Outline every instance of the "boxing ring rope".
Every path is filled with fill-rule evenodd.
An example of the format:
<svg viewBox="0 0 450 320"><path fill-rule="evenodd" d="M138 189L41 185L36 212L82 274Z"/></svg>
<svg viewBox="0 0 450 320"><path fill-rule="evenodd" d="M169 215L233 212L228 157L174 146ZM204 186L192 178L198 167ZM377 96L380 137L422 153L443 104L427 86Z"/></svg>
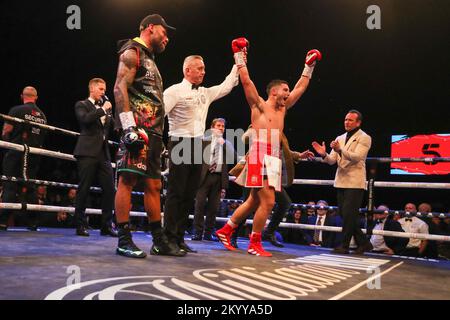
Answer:
<svg viewBox="0 0 450 320"><path fill-rule="evenodd" d="M48 205L26 204L27 203L0 203L0 209L19 210L33 211L44 212L61 212L61 211L69 213L75 213L75 208L73 207L52 206ZM99 215L103 214L101 209L86 208L86 214ZM130 214L131 216L140 217L147 217L147 214L145 212L131 211Z"/></svg>
<svg viewBox="0 0 450 320"><path fill-rule="evenodd" d="M65 188L69 188L67 189L73 188L78 189L78 185L76 184L65 183L50 181L35 179L26 179L15 177L9 177L4 175L0 175L0 180L5 181L17 182L28 183L32 183L38 185L42 185L54 187ZM101 193L102 189L99 187L90 187L90 191L93 192ZM142 192L132 191L133 196L134 195L138 195L142 196L145 194Z"/></svg>
<svg viewBox="0 0 450 320"><path fill-rule="evenodd" d="M73 155L44 149L40 148L33 147L29 147L25 145L22 145L4 141L5 140L0 140L0 148L4 148L6 149L13 150L21 152L26 152L28 148L29 149L29 153L32 154L38 155L55 158L65 160L72 161L76 161L76 159ZM115 168L115 163L112 163L112 167Z"/></svg>
<svg viewBox="0 0 450 320"><path fill-rule="evenodd" d="M19 203L0 203L0 209L21 210L47 212L58 212L65 211L63 212L74 213L76 208L70 207L66 207L42 205ZM450 242L450 236L437 235L418 233L411 233L377 230L373 230L372 234L376 235L418 239ZM342 227L321 226L304 224L284 223L280 223L280 227L295 229L318 230L334 232L342 232ZM97 209L87 208L86 211L87 214L101 215L102 211L101 209ZM131 211L129 216L142 217L147 217L146 212ZM215 219L218 221L224 222L228 221L228 218L218 217ZM245 222L251 225L254 221L249 219ZM189 219L193 219L193 215L189 215ZM361 230L366 234L366 228ZM163 212L161 216L164 216Z"/></svg>
<svg viewBox="0 0 450 320"><path fill-rule="evenodd" d="M7 115L0 113L0 118L2 118L6 121L14 122L19 123L23 123L39 127L47 130L52 131L63 134L69 136L79 137L80 133L61 128L49 125L18 118ZM117 146L118 144L119 143L109 140L108 139L108 144Z"/></svg>
<svg viewBox="0 0 450 320"><path fill-rule="evenodd" d="M432 189L450 189L450 183L436 183L414 182L399 182L379 181L375 181L374 185L375 187L394 188L409 188ZM314 185L329 186L333 186L335 180L323 180L301 179L294 179L293 184L302 185Z"/></svg>
<svg viewBox="0 0 450 320"><path fill-rule="evenodd" d="M366 160L367 162L384 163L408 162L418 162L431 163L446 162L450 162L450 157L430 157L426 158L416 157L407 157L409 158L403 157L392 158L388 157L367 157ZM323 162L321 157L314 157L311 159L300 159L297 161L306 162Z"/></svg>
<svg viewBox="0 0 450 320"><path fill-rule="evenodd" d="M379 181L375 181L374 185L375 187L392 188L406 188L429 189L450 189L450 183L437 183L415 182L401 182ZM294 179L292 184L299 185L305 185L328 186L334 186L334 180L327 180L305 179ZM233 181L237 178L231 175L229 181ZM366 186L368 183L366 181Z"/></svg>
<svg viewBox="0 0 450 320"><path fill-rule="evenodd" d="M22 178L12 177L1 175L0 180L4 181L19 182L25 182L32 183L38 185L42 185L54 187L67 188L73 188L77 189L79 185L75 184L65 183L50 181L35 179L28 179L26 180ZM376 210L372 210L373 213L385 213L398 215L403 214L407 216L415 215L419 217L430 217L434 216L442 218L450 217L450 213L431 212L423 213L419 212L415 213L410 212L401 210ZM297 203L292 203L290 208L296 209L300 208L305 209L309 208L318 209L336 210L339 208L336 206L332 206L312 205ZM231 203L235 202L240 204L244 201L233 199L223 199L222 201ZM94 192L101 193L102 189L99 187L91 187L89 191ZM143 196L144 192L131 191L133 195ZM360 208L360 212L364 214L368 210L364 208Z"/></svg>
<svg viewBox="0 0 450 320"><path fill-rule="evenodd" d="M360 212L368 213L386 212L373 209L373 187L396 188L448 189L450 189L450 183L389 182L385 181L374 181L374 173L372 172L371 177L367 183L369 194L369 204L368 209L360 209ZM3 148L16 151L61 159L71 161L77 161L73 155L39 148L16 144L0 140L0 148ZM64 211L70 213L74 213L76 208L70 207L53 206L19 203L0 203L0 209L23 210L47 212L57 212ZM442 241L450 241L450 236L409 233L378 230L370 230L371 234L407 238ZM373 164L395 162L423 162L427 163L446 162L450 162L450 158L390 158L382 157L380 158L368 158L367 161ZM12 117L0 113L1 118L19 123L25 123L38 126L48 130L72 136L79 136L79 133L52 126ZM287 223L280 223L280 227L296 229L317 230L336 232L341 232L343 228L339 227L322 226ZM33 179L26 179L11 177L1 176L1 180L20 182L28 182L66 188L77 188L77 185ZM334 184L333 180L294 179L293 184L302 185L318 185L329 186ZM450 214L440 213L413 213L397 210L389 210L388 213L422 216L429 216L448 217ZM292 204L292 207L300 207L305 208L312 207L326 209L337 209L337 207L327 206L312 206L304 204ZM101 209L95 209L89 208L85 210L87 214L101 214ZM130 216L147 217L145 212L131 211ZM101 188L95 187L91 187L91 191L97 192L101 191ZM218 221L227 221L228 218L217 217ZM312 161L320 162L322 158L315 158ZM132 194L143 195L143 192L134 192ZM117 145L118 142L108 141L110 144ZM247 220L247 224L252 224L253 220ZM231 181L235 180L235 177L230 177ZM193 214L188 217L193 220ZM115 163L111 164L115 169ZM368 230L363 229L364 233Z"/></svg>

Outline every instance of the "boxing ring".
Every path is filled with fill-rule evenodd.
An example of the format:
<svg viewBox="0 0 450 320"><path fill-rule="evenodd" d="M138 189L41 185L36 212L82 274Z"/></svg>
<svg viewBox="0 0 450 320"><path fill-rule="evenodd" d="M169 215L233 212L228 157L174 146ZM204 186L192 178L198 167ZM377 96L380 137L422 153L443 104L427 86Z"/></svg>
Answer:
<svg viewBox="0 0 450 320"><path fill-rule="evenodd" d="M61 229L40 227L38 232L31 232L22 228L13 228L0 233L0 240L3 245L0 255L0 272L5 280L0 283L0 299L40 299L59 300L63 299L88 300L132 299L169 300L279 300L402 299L450 299L450 261L384 255L370 252L364 255L338 255L330 253L330 249L291 244L285 244L285 248L275 248L268 243L264 244L267 250L273 253L272 258L261 258L248 255L245 250L248 240L239 237L239 249L235 252L229 252L218 242L187 240L190 246L199 251L183 257L150 256L145 259L128 259L115 255L116 238L100 236L98 231L91 231L91 237L76 237L73 229ZM450 183L422 183L374 181L373 177L368 181L369 205L367 209L361 209L361 214L378 212L370 206L372 188L399 188L450 189ZM75 161L74 155L0 141L0 148L71 161ZM45 212L74 212L74 208L23 203L0 203L0 209ZM371 234L446 242L450 242L450 236L373 230ZM75 184L18 177L1 176L0 180L64 188L77 188ZM279 227L284 228L341 232L341 227L320 226L301 224L281 223ZM135 232L133 238L137 245L147 251L151 246L151 236L144 232ZM450 215L444 212L412 213L399 210L388 210L390 214L412 215L444 218ZM332 180L295 179L293 184L304 185L329 186L333 184ZM369 161L450 161L446 158L400 159L374 158ZM40 124L47 130L76 137L76 132ZM293 203L293 208L337 209L332 206L313 206ZM102 214L100 209L88 208L86 214ZM132 211L130 216L145 217L145 212ZM101 188L93 187L91 192L101 192ZM229 219L217 217L218 222ZM226 202L240 202L228 198ZM1 116L8 121L18 121ZM143 193L133 192L139 196Z"/></svg>

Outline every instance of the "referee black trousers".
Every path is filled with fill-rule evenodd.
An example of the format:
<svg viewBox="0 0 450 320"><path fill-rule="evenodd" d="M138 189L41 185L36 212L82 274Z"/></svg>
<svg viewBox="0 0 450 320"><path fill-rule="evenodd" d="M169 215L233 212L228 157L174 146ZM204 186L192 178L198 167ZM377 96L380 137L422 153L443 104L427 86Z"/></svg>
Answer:
<svg viewBox="0 0 450 320"><path fill-rule="evenodd" d="M188 225L189 210L193 207L195 195L198 190L202 167L202 159L203 143L201 138L181 138L177 141L175 138L171 138L168 143L169 157L169 170L167 194L164 211L164 226L165 232L170 241L180 243L184 242L184 234Z"/></svg>

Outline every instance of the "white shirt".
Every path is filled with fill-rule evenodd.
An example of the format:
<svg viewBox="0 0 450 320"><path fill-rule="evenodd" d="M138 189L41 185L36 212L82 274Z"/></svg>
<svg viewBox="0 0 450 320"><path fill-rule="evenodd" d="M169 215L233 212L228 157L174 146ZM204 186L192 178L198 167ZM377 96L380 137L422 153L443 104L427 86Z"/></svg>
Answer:
<svg viewBox="0 0 450 320"><path fill-rule="evenodd" d="M319 220L319 216L321 219L321 221L320 226L324 226L325 221L326 217L326 215L320 216L321 215L317 215L316 221L315 225L320 225L318 224ZM319 242L322 242L322 230L320 230L319 233Z"/></svg>
<svg viewBox="0 0 450 320"><path fill-rule="evenodd" d="M104 113L105 111L105 116L102 116L100 119L103 125L105 124L106 118L106 114L105 110L101 107L97 105L96 106L95 100L90 97L88 99L96 108L97 109L101 109L99 108L103 109Z"/></svg>
<svg viewBox="0 0 450 320"><path fill-rule="evenodd" d="M373 246L375 251L384 251L389 250L384 240L384 236L380 235L372 235L370 239L370 241ZM386 221L386 218L384 218L382 223L378 223L374 226L373 230L384 230L384 226Z"/></svg>
<svg viewBox="0 0 450 320"><path fill-rule="evenodd" d="M208 110L211 103L220 98L228 94L234 87L238 85L239 80L237 67L234 65L230 73L223 82L219 85L208 88L204 87L200 87L197 89L192 89L192 84L185 79L180 83L174 85L168 88L164 92L164 98L165 112L168 117L169 125L169 136L182 137L203 137L205 130L206 119Z"/></svg>
<svg viewBox="0 0 450 320"><path fill-rule="evenodd" d="M412 216L412 221L406 221L406 218L402 218L398 220L398 221L401 225L403 229L406 233L420 233L429 234L429 230L428 226L425 222L414 216L413 218ZM410 239L408 243L407 248L420 247L421 239Z"/></svg>

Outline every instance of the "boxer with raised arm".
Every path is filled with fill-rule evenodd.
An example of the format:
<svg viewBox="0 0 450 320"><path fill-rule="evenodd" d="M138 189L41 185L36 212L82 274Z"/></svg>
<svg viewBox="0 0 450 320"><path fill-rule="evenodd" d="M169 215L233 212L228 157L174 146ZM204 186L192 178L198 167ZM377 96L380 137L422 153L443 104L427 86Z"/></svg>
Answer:
<svg viewBox="0 0 450 320"><path fill-rule="evenodd" d="M260 97L254 84L250 78L246 63L247 52L249 44L248 39L240 38L232 41L232 48L247 101L250 107L253 132L250 142L250 149L245 167L241 174L237 177L236 182L243 186L252 188L248 198L235 212L222 229L218 230L215 234L228 250L236 250L230 243L230 237L239 223L245 220L250 213L256 210L253 222L253 228L247 253L259 256L272 256L262 247L261 238L261 233L275 202L275 190L281 191L281 183L280 137L283 130L286 111L295 104L305 91L309 83L316 61L321 59L321 53L317 50L312 50L307 53L304 70L291 93L287 82L282 80L272 80L267 87L267 101Z"/></svg>

